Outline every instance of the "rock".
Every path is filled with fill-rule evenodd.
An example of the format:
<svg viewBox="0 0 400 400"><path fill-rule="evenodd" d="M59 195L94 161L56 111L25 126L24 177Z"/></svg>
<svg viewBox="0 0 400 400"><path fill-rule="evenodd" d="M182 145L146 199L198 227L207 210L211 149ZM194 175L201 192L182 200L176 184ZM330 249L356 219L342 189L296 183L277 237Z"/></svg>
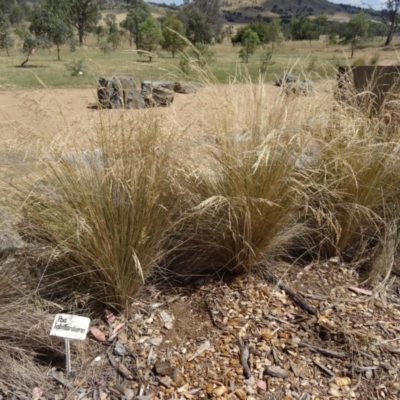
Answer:
<svg viewBox="0 0 400 400"><path fill-rule="evenodd" d="M201 87L201 83L193 82L175 82L174 85L174 92L181 94L191 94L196 93L198 88Z"/></svg>
<svg viewBox="0 0 400 400"><path fill-rule="evenodd" d="M174 91L175 86L175 82L173 81L142 81L141 88L142 92L150 92L155 89L166 89L172 91Z"/></svg>
<svg viewBox="0 0 400 400"><path fill-rule="evenodd" d="M19 234L13 229L12 224L7 211L0 207L0 255L6 253L15 251L21 249L23 246L23 242Z"/></svg>
<svg viewBox="0 0 400 400"><path fill-rule="evenodd" d="M145 107L144 99L141 93L137 88L133 77L125 76L115 76L111 78L103 77L99 78L97 91L99 104L103 107L107 108L118 109L122 108L141 109Z"/></svg>
<svg viewBox="0 0 400 400"><path fill-rule="evenodd" d="M292 93L297 95L304 96L310 95L314 93L314 89L312 81L308 80L303 80L305 81L290 82L285 85L284 86L285 90L285 94L287 95Z"/></svg>
<svg viewBox="0 0 400 400"><path fill-rule="evenodd" d="M107 93L109 101L109 103L112 109L119 109L123 107L123 96L122 87L121 83L117 77L113 77L112 79L107 82Z"/></svg>
<svg viewBox="0 0 400 400"><path fill-rule="evenodd" d="M145 107L145 103L144 98L141 92L140 91L135 89L136 90L128 90L130 91L125 90L123 91L125 108L130 109L144 109Z"/></svg>
<svg viewBox="0 0 400 400"><path fill-rule="evenodd" d="M272 366L269 366L265 369L264 374L274 377L281 378L286 378L289 376L287 371L277 366L270 365Z"/></svg>
<svg viewBox="0 0 400 400"><path fill-rule="evenodd" d="M283 86L286 84L291 84L297 82L297 76L292 74L286 73L288 74L285 74L280 78L276 80L275 85L276 86Z"/></svg>
<svg viewBox="0 0 400 400"><path fill-rule="evenodd" d="M145 109L145 104L144 99L141 93L137 88L133 77L123 76L118 77L122 87L123 101L124 107L128 109Z"/></svg>
<svg viewBox="0 0 400 400"><path fill-rule="evenodd" d="M173 90L174 86L174 82L164 81L166 82L148 81L143 81L141 87L146 107L169 106L173 102L174 98L174 92Z"/></svg>
<svg viewBox="0 0 400 400"><path fill-rule="evenodd" d="M121 109L119 108L136 109L141 109L148 107L168 106L174 101L174 93L187 94L196 93L198 88L201 87L201 83L193 82L167 81L143 81L141 84L141 90L137 89L135 82L133 77L125 76L115 76L111 78L105 77L99 78L97 92L99 104L104 108Z"/></svg>
<svg viewBox="0 0 400 400"><path fill-rule="evenodd" d="M165 376L172 376L174 371L170 363L163 361L157 361L155 365L155 371L158 375Z"/></svg>

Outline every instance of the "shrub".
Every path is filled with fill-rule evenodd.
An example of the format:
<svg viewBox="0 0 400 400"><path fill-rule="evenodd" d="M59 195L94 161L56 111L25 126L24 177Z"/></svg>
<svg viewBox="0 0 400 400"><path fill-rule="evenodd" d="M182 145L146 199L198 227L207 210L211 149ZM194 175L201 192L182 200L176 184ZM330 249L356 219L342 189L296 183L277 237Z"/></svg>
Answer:
<svg viewBox="0 0 400 400"><path fill-rule="evenodd" d="M67 64L66 68L69 73L70 71L70 75L74 77L77 77L83 75L85 71L86 67L83 59L77 59L79 60L74 60Z"/></svg>
<svg viewBox="0 0 400 400"><path fill-rule="evenodd" d="M370 64L373 65L377 65L377 64L379 61L379 54L377 53L373 55L370 60Z"/></svg>

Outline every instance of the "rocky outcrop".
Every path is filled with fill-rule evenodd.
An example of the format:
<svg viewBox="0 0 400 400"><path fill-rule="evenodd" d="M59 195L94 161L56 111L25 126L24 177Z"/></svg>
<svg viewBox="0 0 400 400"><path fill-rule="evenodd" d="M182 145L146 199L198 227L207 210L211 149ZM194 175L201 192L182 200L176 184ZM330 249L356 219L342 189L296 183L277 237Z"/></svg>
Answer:
<svg viewBox="0 0 400 400"><path fill-rule="evenodd" d="M314 87L312 81L308 80L302 80L304 81L299 81L291 83L287 83L284 87L285 93L286 95L293 94L297 95L304 96L312 95L314 92Z"/></svg>
<svg viewBox="0 0 400 400"><path fill-rule="evenodd" d="M146 106L148 107L169 106L173 102L174 98L174 82L161 82L143 81L141 85L142 93Z"/></svg>
<svg viewBox="0 0 400 400"><path fill-rule="evenodd" d="M105 108L119 109L124 108L131 108L140 109L145 107L144 99L141 93L137 88L133 77L120 76L118 77L115 76L111 78L103 77L99 78L97 91L99 104Z"/></svg>
<svg viewBox="0 0 400 400"><path fill-rule="evenodd" d="M289 73L285 73L287 74L282 75L282 77L277 79L275 82L275 86L281 87L282 86L283 86L297 82L297 76Z"/></svg>
<svg viewBox="0 0 400 400"><path fill-rule="evenodd" d="M115 76L110 78L104 77L99 78L97 91L99 104L102 107L116 109L126 108L131 109L142 109L146 107L151 107L168 106L173 102L175 93L184 94L188 94L195 93L201 85L200 83L191 82L169 81L142 81L140 90L137 88L133 77L121 76Z"/></svg>

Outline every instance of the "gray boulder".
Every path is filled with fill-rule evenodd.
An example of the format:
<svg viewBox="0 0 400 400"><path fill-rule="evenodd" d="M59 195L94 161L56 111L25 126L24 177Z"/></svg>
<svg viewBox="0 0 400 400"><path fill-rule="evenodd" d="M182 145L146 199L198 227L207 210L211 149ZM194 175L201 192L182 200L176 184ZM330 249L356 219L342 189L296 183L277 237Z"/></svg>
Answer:
<svg viewBox="0 0 400 400"><path fill-rule="evenodd" d="M146 106L147 107L169 106L173 102L174 98L174 91L169 88L174 87L174 82L170 82L166 81L165 82L149 81L143 81L141 86L142 92Z"/></svg>
<svg viewBox="0 0 400 400"><path fill-rule="evenodd" d="M192 94L197 92L198 88L202 86L202 84L197 82L183 82L177 81L174 86L174 90L176 93L183 94Z"/></svg>
<svg viewBox="0 0 400 400"><path fill-rule="evenodd" d="M304 81L299 81L291 83L287 83L284 87L285 93L286 95L293 94L301 96L305 96L312 95L314 92L314 87L312 81L308 80L302 80Z"/></svg>
<svg viewBox="0 0 400 400"><path fill-rule="evenodd" d="M145 108L145 104L144 97L140 91L135 89L135 90L124 91L123 93L124 97L124 102L125 108L130 109L143 109Z"/></svg>
<svg viewBox="0 0 400 400"><path fill-rule="evenodd" d="M173 81L142 81L141 88L142 92L147 92L151 91L155 89L160 89L158 88L166 89L172 91L174 91L175 86L175 82Z"/></svg>
<svg viewBox="0 0 400 400"><path fill-rule="evenodd" d="M296 75L291 74L287 73L288 74L285 74L280 78L276 80L275 85L276 86L284 86L288 84L292 84L296 82L298 80Z"/></svg>
<svg viewBox="0 0 400 400"><path fill-rule="evenodd" d="M125 76L115 76L111 78L103 77L99 78L97 91L99 104L103 107L115 109L128 108L143 109L145 105L143 97L141 93L137 88L133 77Z"/></svg>

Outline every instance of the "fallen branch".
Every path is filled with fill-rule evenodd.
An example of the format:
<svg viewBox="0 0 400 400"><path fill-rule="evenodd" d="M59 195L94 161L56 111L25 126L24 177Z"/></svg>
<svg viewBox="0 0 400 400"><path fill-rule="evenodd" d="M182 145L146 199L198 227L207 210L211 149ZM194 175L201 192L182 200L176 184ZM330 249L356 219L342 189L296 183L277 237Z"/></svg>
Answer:
<svg viewBox="0 0 400 400"><path fill-rule="evenodd" d="M340 358L346 358L348 357L347 353L333 351L333 350L326 349L317 347L318 346L314 346L301 342L300 341L299 346L304 347L306 347L310 349L318 352L326 356Z"/></svg>
<svg viewBox="0 0 400 400"><path fill-rule="evenodd" d="M250 368L248 364L249 354L250 356L249 347L249 346L244 344L242 338L238 337L239 344L240 350L240 361L243 368L245 378L247 379L251 377L251 372Z"/></svg>
<svg viewBox="0 0 400 400"><path fill-rule="evenodd" d="M276 285L281 289L285 291L288 296L292 299L294 303L304 310L313 315L317 315L317 310L304 300L302 296L292 290L281 280L271 271L264 267L261 269L263 277L268 281Z"/></svg>
<svg viewBox="0 0 400 400"><path fill-rule="evenodd" d="M316 366L322 370L324 372L332 377L336 376L335 375L333 372L317 361L316 360L312 360Z"/></svg>

